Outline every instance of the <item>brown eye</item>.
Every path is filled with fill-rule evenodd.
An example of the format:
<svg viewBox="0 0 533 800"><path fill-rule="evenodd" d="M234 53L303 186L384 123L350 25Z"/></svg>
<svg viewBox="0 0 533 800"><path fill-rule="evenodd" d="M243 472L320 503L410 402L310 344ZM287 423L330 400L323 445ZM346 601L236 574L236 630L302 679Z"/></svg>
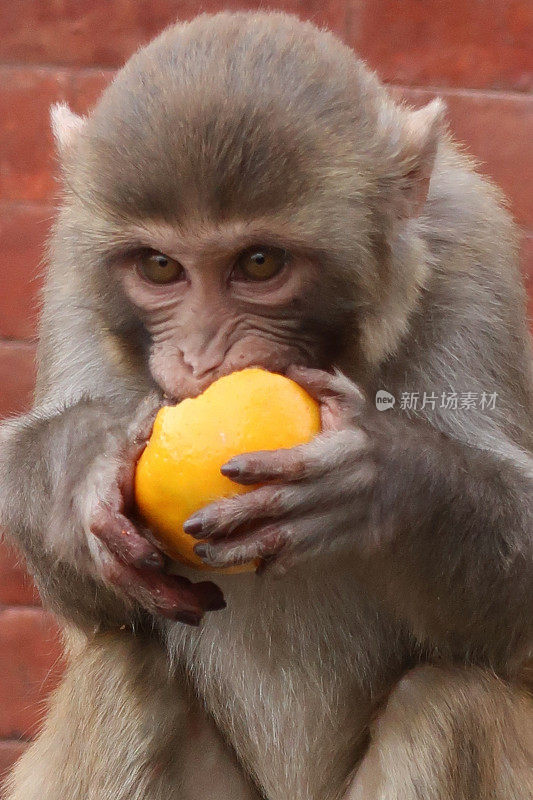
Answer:
<svg viewBox="0 0 533 800"><path fill-rule="evenodd" d="M160 284L167 284L179 280L183 274L183 269L180 263L161 253L154 251L147 251L139 256L139 267L142 274L146 279L153 283Z"/></svg>
<svg viewBox="0 0 533 800"><path fill-rule="evenodd" d="M288 261L288 253L284 250L279 248L263 247L251 248L240 255L237 261L236 268L237 276L247 280L258 281L264 281L273 277L278 274Z"/></svg>

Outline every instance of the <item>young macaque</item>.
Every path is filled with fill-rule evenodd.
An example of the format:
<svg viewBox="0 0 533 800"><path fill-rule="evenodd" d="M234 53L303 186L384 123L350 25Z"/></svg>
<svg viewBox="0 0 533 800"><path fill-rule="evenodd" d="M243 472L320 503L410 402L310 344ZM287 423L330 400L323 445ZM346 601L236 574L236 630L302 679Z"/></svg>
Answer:
<svg viewBox="0 0 533 800"><path fill-rule="evenodd" d="M533 648L533 495L531 354L516 255L516 231L497 190L479 175L448 134L440 100L416 111L395 103L373 74L330 34L282 13L225 13L170 27L126 64L86 119L61 106L52 112L65 191L51 244L40 339L35 409L0 429L1 522L25 553L46 603L64 619L68 666L40 735L15 769L9 800L462 800L525 800L533 795L533 712L519 675ZM222 468L235 482L262 486L205 508L186 523L206 564L223 568L260 558L259 574L213 576L172 565L134 515L131 477L159 405L196 395L221 375L253 365L289 375L321 403L323 432L308 444L289 450L243 454ZM374 399L380 390L393 394L395 405L379 412Z"/></svg>

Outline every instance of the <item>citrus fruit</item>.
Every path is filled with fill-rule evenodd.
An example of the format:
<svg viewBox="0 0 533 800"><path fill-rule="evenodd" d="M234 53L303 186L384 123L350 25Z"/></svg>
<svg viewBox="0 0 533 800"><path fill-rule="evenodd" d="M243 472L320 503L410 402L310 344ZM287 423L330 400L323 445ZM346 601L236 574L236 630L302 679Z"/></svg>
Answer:
<svg viewBox="0 0 533 800"><path fill-rule="evenodd" d="M234 456L252 451L288 448L308 442L320 429L320 414L318 405L298 384L284 376L257 368L249 368L218 379L196 398L185 400L176 405L161 408L157 414L150 439L137 465L135 477L135 498L141 515L169 555L179 561L203 569L210 569L192 550L198 540L184 532L183 523L194 513L215 500L251 491L255 486L242 486L220 473L221 466ZM223 572L253 570L255 563L217 571Z"/></svg>

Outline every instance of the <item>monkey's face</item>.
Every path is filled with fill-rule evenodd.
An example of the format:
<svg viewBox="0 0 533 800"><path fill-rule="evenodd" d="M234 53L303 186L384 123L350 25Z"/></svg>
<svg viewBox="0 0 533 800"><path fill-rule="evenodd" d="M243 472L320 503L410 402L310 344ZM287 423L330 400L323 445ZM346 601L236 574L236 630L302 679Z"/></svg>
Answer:
<svg viewBox="0 0 533 800"><path fill-rule="evenodd" d="M62 158L68 192L54 256L69 272L78 265L83 303L97 307L106 329L125 339L141 331L143 364L163 391L175 399L199 392L220 375L254 364L282 372L291 364L332 367L364 369L364 359L376 363L395 348L425 275L416 273L420 261L409 251L405 229L416 206L416 185L424 199L434 150L433 113L413 118L385 101L372 74L365 72L343 45L314 28L274 16L263 37L247 16L230 15L172 28L139 53L119 73L87 120L76 119L60 137L64 140ZM400 251L399 267L390 254Z"/></svg>
<svg viewBox="0 0 533 800"><path fill-rule="evenodd" d="M159 227L143 240L148 243L121 254L115 267L129 302L148 335L149 345L149 367L153 378L168 396L176 400L200 392L215 379L232 371L255 365L281 372L292 364L315 365L328 361L328 351L334 344L329 338L320 313L313 313L320 305L320 267L309 254L286 248L281 241L275 242L240 226L230 227L206 228L179 234L170 228Z"/></svg>

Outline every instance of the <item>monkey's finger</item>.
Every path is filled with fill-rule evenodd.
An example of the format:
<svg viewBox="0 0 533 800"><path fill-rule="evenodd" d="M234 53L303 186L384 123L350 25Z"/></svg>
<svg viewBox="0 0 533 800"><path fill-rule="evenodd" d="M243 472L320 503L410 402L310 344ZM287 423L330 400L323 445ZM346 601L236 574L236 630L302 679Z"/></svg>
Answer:
<svg viewBox="0 0 533 800"><path fill-rule="evenodd" d="M103 577L133 600L137 601L150 610L168 618L192 625L198 625L206 611L224 608L225 604L222 593L214 584L207 582L194 584L184 577L159 574L144 570L137 570L111 557L105 560L103 567Z"/></svg>
<svg viewBox="0 0 533 800"><path fill-rule="evenodd" d="M324 478L322 482L313 481L296 484L262 486L254 491L215 502L196 513L185 522L184 527L185 532L199 539L215 539L241 536L239 530L244 528L248 531L267 520L273 520L285 517L302 517L314 512L321 513L353 498L357 498L366 487L371 485L374 477L374 471L371 464L364 461L357 464L351 463L337 469L333 480Z"/></svg>
<svg viewBox="0 0 533 800"><path fill-rule="evenodd" d="M292 485L287 486L268 486L260 488L248 494L241 495L215 502L192 515L183 525L185 532L199 539L226 537L243 525L251 526L259 519L280 517L291 512L301 513L311 507L316 496L316 487L309 485L296 488Z"/></svg>
<svg viewBox="0 0 533 800"><path fill-rule="evenodd" d="M123 454L125 465L134 468L135 465L146 446L147 442L150 437L156 415L161 406L161 400L159 396L156 392L151 392L140 404L133 420L128 427L128 443Z"/></svg>
<svg viewBox="0 0 533 800"><path fill-rule="evenodd" d="M366 405L366 400L359 387L339 371L331 374L321 370L294 366L287 371L287 375L298 383L320 404L322 429L326 431L341 430L356 421Z"/></svg>
<svg viewBox="0 0 533 800"><path fill-rule="evenodd" d="M265 562L257 571L274 570L274 565L279 562L281 575L283 563L289 565L319 554L330 553L346 548L355 546L354 535L356 511L348 505L344 508L331 509L325 513L267 524L240 538L213 540L199 543L194 549L197 555L208 565L219 568L238 565L259 559Z"/></svg>
<svg viewBox="0 0 533 800"><path fill-rule="evenodd" d="M220 610L227 607L221 589L213 583L208 581L194 583L182 576L153 573L152 571L137 570L138 577L142 585L148 589L160 613L167 611L169 616L174 612L181 618L184 614L196 615L200 612L200 618L207 611Z"/></svg>
<svg viewBox="0 0 533 800"><path fill-rule="evenodd" d="M90 526L90 532L100 540L112 554L118 557L122 562L136 568L142 568L150 570L158 570L163 568L164 558L159 550L139 533L137 529L129 519L120 513L106 507L101 507L93 519Z"/></svg>
<svg viewBox="0 0 533 800"><path fill-rule="evenodd" d="M287 371L287 376L299 384L315 399L320 403L331 397L335 397L341 400L345 399L362 407L366 401L364 394L356 384L337 369L333 374L325 371L301 366L291 366Z"/></svg>
<svg viewBox="0 0 533 800"><path fill-rule="evenodd" d="M142 400L138 407L133 420L128 427L128 437L133 445L146 442L150 435L156 415L162 404L161 399L157 392L153 391Z"/></svg>
<svg viewBox="0 0 533 800"><path fill-rule="evenodd" d="M123 506L132 508L134 497L134 476L137 463L145 448L151 433L156 415L161 405L161 400L157 392L151 392L140 404L134 419L127 428L128 440L121 454L121 464L117 478L117 483L123 499Z"/></svg>
<svg viewBox="0 0 533 800"><path fill-rule="evenodd" d="M194 625L199 624L204 614L208 611L220 610L227 607L221 590L213 583L207 581L194 583L182 576L159 574L144 570L136 570L138 580L137 587L133 591L138 593L140 585L148 592L159 614Z"/></svg>
<svg viewBox="0 0 533 800"><path fill-rule="evenodd" d="M120 500L116 505L117 510L121 511L132 508L134 504L134 487L135 461L125 462L121 467L117 475L117 487L120 494Z"/></svg>
<svg viewBox="0 0 533 800"><path fill-rule="evenodd" d="M291 528L289 524L282 525L271 525L260 529L238 540L219 540L215 542L203 542L196 545L194 551L207 565L215 567L234 566L240 565L259 558L269 558L279 553L289 540L291 535Z"/></svg>
<svg viewBox="0 0 533 800"><path fill-rule="evenodd" d="M307 444L287 449L268 451L258 451L234 457L221 467L222 474L238 483L246 485L275 480L286 482L307 480L321 477L366 452L368 445L368 437L362 430L356 429L322 433Z"/></svg>

